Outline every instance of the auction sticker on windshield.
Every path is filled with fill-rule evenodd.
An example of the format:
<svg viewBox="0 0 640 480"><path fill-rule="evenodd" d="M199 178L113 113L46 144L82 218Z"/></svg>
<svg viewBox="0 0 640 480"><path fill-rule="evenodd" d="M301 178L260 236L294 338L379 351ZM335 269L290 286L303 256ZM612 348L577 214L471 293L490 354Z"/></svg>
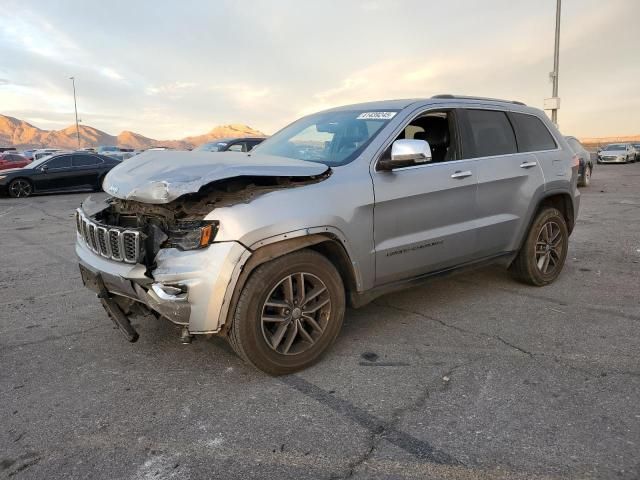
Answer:
<svg viewBox="0 0 640 480"><path fill-rule="evenodd" d="M364 112L359 115L356 119L371 120L390 120L395 116L397 112Z"/></svg>

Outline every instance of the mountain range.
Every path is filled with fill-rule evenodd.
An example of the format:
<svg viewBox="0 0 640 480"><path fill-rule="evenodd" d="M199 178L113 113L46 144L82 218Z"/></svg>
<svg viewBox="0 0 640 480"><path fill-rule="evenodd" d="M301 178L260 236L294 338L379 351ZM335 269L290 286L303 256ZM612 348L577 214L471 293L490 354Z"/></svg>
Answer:
<svg viewBox="0 0 640 480"><path fill-rule="evenodd" d="M163 146L176 149L191 149L203 143L221 138L232 137L257 136L265 136L264 133L242 124L219 125L203 135L192 136L177 140L156 140L131 131L124 131L115 136L85 124L79 126L80 140L80 147L96 147L100 145L113 145L125 148L144 149L156 146ZM12 146L20 149L48 147L52 148L73 149L78 148L77 134L75 124L61 130L43 130L25 121L12 117L0 114L0 147Z"/></svg>
<svg viewBox="0 0 640 480"><path fill-rule="evenodd" d="M124 131L115 136L90 126L80 125L79 129L81 147L96 147L100 145L114 145L125 148L144 149L156 146L164 146L176 149L191 149L206 142L222 138L252 136L265 136L265 134L244 124L219 125L206 133L201 135L187 137L177 140L156 140L131 131ZM38 128L27 122L16 118L0 114L0 147L12 146L20 149L49 147L67 149L77 149L76 126L72 125L62 130L45 130ZM592 148L609 143L622 142L640 142L640 135L581 138L581 142L588 148Z"/></svg>

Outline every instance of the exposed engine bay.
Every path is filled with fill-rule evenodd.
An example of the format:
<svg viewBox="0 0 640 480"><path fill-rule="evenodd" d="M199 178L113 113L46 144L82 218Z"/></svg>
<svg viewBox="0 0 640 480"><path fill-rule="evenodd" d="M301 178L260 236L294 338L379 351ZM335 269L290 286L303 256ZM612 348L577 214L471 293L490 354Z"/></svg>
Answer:
<svg viewBox="0 0 640 480"><path fill-rule="evenodd" d="M124 229L139 232L137 261L144 264L149 272L153 269L156 256L160 248L177 248L181 250L189 250L205 247L214 241L218 226L217 222L203 220L214 208L226 207L241 203L248 203L258 196L277 190L302 186L321 181L331 175L331 169L322 174L310 177L243 176L216 181L202 187L198 192L186 194L167 204L152 204L112 197L102 202L96 202L90 197L83 205L83 211L100 227Z"/></svg>

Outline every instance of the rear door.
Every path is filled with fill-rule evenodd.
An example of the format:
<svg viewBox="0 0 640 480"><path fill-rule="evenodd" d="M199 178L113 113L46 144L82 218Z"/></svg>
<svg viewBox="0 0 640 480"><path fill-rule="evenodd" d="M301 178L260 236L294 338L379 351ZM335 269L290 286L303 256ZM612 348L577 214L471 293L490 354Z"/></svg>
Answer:
<svg viewBox="0 0 640 480"><path fill-rule="evenodd" d="M405 167L389 171L372 171L375 195L374 218L374 233L376 268L376 284L379 285L440 270L472 260L476 242L475 222L476 218L477 160L465 158L459 147L455 110L428 110L417 116L445 114L449 125L449 133L437 142L432 141L432 151L447 149L447 155L430 163ZM412 125L419 123L420 118L413 118L400 134L400 138L413 138L418 132L426 139L433 138L431 132L419 132L420 128Z"/></svg>
<svg viewBox="0 0 640 480"><path fill-rule="evenodd" d="M93 155L85 154L74 154L72 160L72 166L74 171L74 175L70 180L75 188L85 187L92 188L96 186L98 182L99 173L99 169L104 162L101 158Z"/></svg>
<svg viewBox="0 0 640 480"><path fill-rule="evenodd" d="M481 257L488 257L517 249L516 240L523 222L527 219L530 206L537 193L544 189L544 176L535 154L523 146L519 148L515 131L507 111L488 108L465 108L461 116L463 123L462 136L467 148L477 160L478 172L478 187L477 254Z"/></svg>

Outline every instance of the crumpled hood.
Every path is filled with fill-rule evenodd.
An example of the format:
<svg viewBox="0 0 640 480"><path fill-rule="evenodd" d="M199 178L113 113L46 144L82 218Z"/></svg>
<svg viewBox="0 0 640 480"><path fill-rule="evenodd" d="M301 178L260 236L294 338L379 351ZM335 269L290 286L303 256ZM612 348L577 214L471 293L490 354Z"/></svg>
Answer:
<svg viewBox="0 0 640 480"><path fill-rule="evenodd" d="M330 169L323 164L275 156L229 152L175 151L146 151L122 162L107 174L103 183L104 191L117 198L155 204L163 204L168 203L185 194L198 192L200 188L215 181L242 176L262 176L307 177L319 175Z"/></svg>

